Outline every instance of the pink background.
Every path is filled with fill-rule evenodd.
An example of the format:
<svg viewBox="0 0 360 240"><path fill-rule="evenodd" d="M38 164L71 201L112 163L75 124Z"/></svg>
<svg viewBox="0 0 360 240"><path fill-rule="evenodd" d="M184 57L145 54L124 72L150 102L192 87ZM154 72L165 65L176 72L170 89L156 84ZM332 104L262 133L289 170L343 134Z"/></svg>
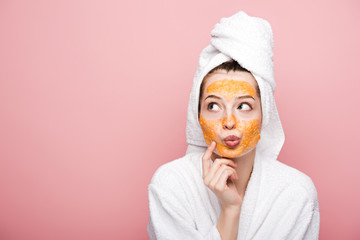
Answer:
<svg viewBox="0 0 360 240"><path fill-rule="evenodd" d="M147 239L146 227L148 216L147 186L155 170L162 164L183 156L186 148L185 131L187 103L200 52L209 43L211 30L221 17L227 17L242 9L250 15L265 18L271 23L274 34L275 77L277 82L276 98L286 137L286 141L279 160L302 171L311 177L318 190L321 216L320 239L360 239L360 204L359 144L360 36L360 5L358 1L279 1L171 1L167 0L137 1L2 1L0 8L0 239L10 240L27 239Z"/></svg>

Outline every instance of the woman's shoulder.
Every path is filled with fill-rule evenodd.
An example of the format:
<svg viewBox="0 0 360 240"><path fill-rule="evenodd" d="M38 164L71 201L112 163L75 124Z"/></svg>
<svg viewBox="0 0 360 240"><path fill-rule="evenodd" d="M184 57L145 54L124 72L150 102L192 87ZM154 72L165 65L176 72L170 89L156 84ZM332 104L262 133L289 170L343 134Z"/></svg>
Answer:
<svg viewBox="0 0 360 240"><path fill-rule="evenodd" d="M311 201L317 205L318 200L317 191L315 186L311 178L306 174L297 169L279 161L269 161L264 163L264 171L267 176L268 184L271 184L277 186L282 190L286 189L288 191L296 193L302 193L302 197L306 198L306 199Z"/></svg>
<svg viewBox="0 0 360 240"><path fill-rule="evenodd" d="M202 154L196 153L191 153L179 158L163 164L157 168L151 179L150 185L156 186L164 188L170 188L181 185L190 180L199 176L200 165L201 161L199 160Z"/></svg>

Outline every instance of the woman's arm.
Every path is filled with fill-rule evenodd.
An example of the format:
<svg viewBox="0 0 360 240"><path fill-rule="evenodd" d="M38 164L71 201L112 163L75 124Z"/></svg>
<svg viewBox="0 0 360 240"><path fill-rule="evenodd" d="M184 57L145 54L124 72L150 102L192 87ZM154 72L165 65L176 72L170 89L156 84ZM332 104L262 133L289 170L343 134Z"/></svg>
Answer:
<svg viewBox="0 0 360 240"><path fill-rule="evenodd" d="M228 209L222 209L221 213L218 220L217 227L218 230L220 234L222 240L233 239L237 239L240 214L240 209L242 208L230 208Z"/></svg>
<svg viewBox="0 0 360 240"><path fill-rule="evenodd" d="M203 170L203 176L204 182L217 196L220 201L222 208L218 221L206 231L199 231L194 221L193 213L193 209L190 207L181 183L171 177L174 175L166 170L164 174L154 176L148 188L149 200L149 208L150 212L147 229L150 239L181 239L204 240L228 240L226 239L236 240L238 233L239 217L242 200L236 190L235 184L232 181L230 177L237 178L235 169L227 165L234 164L231 160L223 159L217 159L211 167L210 159L214 146L211 145L203 157L203 165L210 167Z"/></svg>
<svg viewBox="0 0 360 240"><path fill-rule="evenodd" d="M232 180L238 178L237 174L235 170L236 165L233 161L226 159L216 159L211 167L210 158L216 146L216 142L212 142L207 149L202 158L203 176L204 184L213 191L218 198L222 206L222 210L218 220L217 227L222 240L237 240L240 212L242 203L242 199L236 188L236 187Z"/></svg>

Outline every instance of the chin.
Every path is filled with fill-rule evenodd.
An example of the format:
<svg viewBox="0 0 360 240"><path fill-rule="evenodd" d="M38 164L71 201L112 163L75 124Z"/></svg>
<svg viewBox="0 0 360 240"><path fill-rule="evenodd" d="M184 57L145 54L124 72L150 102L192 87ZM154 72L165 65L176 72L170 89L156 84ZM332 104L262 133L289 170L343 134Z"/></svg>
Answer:
<svg viewBox="0 0 360 240"><path fill-rule="evenodd" d="M223 149L217 149L217 151L216 151L218 155L224 158L236 158L241 156L242 154L242 152L237 151L234 149L227 149L221 148Z"/></svg>
<svg viewBox="0 0 360 240"><path fill-rule="evenodd" d="M246 150L245 150L240 146L236 148L229 148L225 146L224 146L216 149L216 153L220 156L224 158L238 158L246 155L254 150L255 148L250 149Z"/></svg>

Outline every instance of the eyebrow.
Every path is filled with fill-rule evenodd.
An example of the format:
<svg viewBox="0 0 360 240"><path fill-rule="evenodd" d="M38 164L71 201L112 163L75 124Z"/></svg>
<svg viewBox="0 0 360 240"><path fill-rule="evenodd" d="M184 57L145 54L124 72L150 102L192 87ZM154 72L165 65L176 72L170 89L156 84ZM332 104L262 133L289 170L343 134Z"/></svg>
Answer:
<svg viewBox="0 0 360 240"><path fill-rule="evenodd" d="M206 98L210 98L213 97L211 98L221 99L221 98L215 95L208 95L204 100L208 99Z"/></svg>
<svg viewBox="0 0 360 240"><path fill-rule="evenodd" d="M249 95L242 95L244 96L240 96L236 97L236 99L251 98L254 100L255 100L255 98ZM221 99L221 98L215 95L208 95L204 100L208 99L206 98L210 98L213 97L211 98Z"/></svg>
<svg viewBox="0 0 360 240"><path fill-rule="evenodd" d="M245 95L243 96L236 97L236 99L248 98L252 98L254 100L256 99L252 96L248 95Z"/></svg>

